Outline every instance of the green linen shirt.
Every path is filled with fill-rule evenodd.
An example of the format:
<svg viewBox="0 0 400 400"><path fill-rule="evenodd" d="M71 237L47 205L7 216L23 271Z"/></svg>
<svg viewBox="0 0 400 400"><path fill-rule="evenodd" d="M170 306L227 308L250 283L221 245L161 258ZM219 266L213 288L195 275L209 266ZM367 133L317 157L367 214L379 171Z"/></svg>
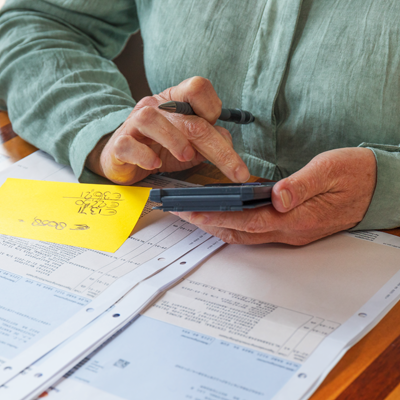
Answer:
<svg viewBox="0 0 400 400"><path fill-rule="evenodd" d="M90 175L84 166L87 156L101 137L120 126L135 106L126 81L112 61L122 50L129 36L140 28L143 37L146 73L152 92L157 93L190 77L199 75L210 79L225 107L247 109L256 116L256 122L249 125L222 124L231 131L235 148L249 167L252 174L278 180L299 170L317 154L334 148L363 146L371 149L375 154L378 170L377 186L368 211L356 229L389 228L400 226L400 23L400 2L396 0L377 1L369 0L130 0L7 0L0 12L0 108L8 111L15 131L28 141L50 154L60 163L69 164L81 180L88 180Z"/></svg>

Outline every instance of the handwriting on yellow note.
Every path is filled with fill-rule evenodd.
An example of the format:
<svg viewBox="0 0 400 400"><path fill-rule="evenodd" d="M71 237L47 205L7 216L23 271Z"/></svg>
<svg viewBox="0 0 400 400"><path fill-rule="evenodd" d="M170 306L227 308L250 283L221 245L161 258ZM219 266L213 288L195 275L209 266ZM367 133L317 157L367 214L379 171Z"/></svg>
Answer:
<svg viewBox="0 0 400 400"><path fill-rule="evenodd" d="M139 218L148 198L150 189L140 187L53 182L16 179L9 178L0 188L0 233L8 235L81 247L108 252L114 252L120 247L130 234Z"/></svg>

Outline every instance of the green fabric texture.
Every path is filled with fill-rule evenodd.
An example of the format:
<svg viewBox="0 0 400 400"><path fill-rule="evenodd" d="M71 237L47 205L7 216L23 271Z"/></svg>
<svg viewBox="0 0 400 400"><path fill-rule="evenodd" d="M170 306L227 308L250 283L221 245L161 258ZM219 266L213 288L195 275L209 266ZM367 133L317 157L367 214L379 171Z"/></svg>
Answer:
<svg viewBox="0 0 400 400"><path fill-rule="evenodd" d="M367 212L363 219L353 230L382 229L388 229L398 227L400 219L400 209L399 205L400 193L400 185L398 184L400 167L400 146L388 146L376 144L363 143L359 146L371 149L374 153L377 163L377 184L375 190L374 195Z"/></svg>
<svg viewBox="0 0 400 400"><path fill-rule="evenodd" d="M256 122L248 125L220 124L231 131L235 148L249 167L252 174L278 180L298 171L319 153L336 148L364 146L372 149L377 160L378 180L372 202L363 220L355 229L390 228L400 225L399 199L400 191L400 112L400 26L398 22L400 3L396 0L377 2L373 0L337 0L333 2L310 0L117 0L8 0L0 12L0 108L7 110L16 132L30 142L53 156L58 162L70 165L81 180L94 180L94 175L84 169L86 157L99 140L122 124L135 105L126 81L111 60L119 54L130 35L140 28L144 43L146 73L152 92L157 93L190 77L199 75L210 79L225 107L247 109L256 116Z"/></svg>
<svg viewBox="0 0 400 400"><path fill-rule="evenodd" d="M59 163L71 165L76 175L81 176L87 156L101 137L113 131L124 122L135 104L125 79L111 60L120 52L131 34L138 29L135 2L122 0L117 2L79 1L17 1L6 2L0 13L0 107L7 109L15 131L28 141L52 155Z"/></svg>

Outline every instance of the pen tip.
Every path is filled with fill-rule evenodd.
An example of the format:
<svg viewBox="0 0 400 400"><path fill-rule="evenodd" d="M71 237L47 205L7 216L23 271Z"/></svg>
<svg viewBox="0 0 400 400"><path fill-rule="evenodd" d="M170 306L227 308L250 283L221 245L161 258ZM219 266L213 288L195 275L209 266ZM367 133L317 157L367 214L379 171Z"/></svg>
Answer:
<svg viewBox="0 0 400 400"><path fill-rule="evenodd" d="M170 101L159 105L158 108L165 111L175 112L176 110L176 102L174 101Z"/></svg>

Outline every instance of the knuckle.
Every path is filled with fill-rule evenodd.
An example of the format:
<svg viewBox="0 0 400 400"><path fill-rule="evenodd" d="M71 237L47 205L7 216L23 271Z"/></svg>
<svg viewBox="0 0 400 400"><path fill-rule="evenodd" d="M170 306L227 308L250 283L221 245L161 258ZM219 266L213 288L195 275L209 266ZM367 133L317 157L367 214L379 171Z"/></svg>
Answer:
<svg viewBox="0 0 400 400"><path fill-rule="evenodd" d="M154 95L154 97L160 101L165 102L166 99L172 100L173 98L173 92L175 88L176 87L169 87L162 92L157 95Z"/></svg>
<svg viewBox="0 0 400 400"><path fill-rule="evenodd" d="M216 121L220 115L221 113L222 105L222 101L216 94L215 96L215 100L213 100L212 105L212 109L213 111L211 115L210 116L211 120Z"/></svg>
<svg viewBox="0 0 400 400"><path fill-rule="evenodd" d="M219 111L215 108L213 108L212 112L206 117L209 118L210 122L215 123L216 119L217 120L220 115L220 111ZM216 110L218 111L215 111Z"/></svg>
<svg viewBox="0 0 400 400"><path fill-rule="evenodd" d="M189 79L186 88L186 95L191 103L197 104L202 110L202 116L214 124L219 116L221 111L222 103L216 93L211 81L205 78L198 76L196 76Z"/></svg>
<svg viewBox="0 0 400 400"><path fill-rule="evenodd" d="M126 135L122 135L118 137L117 137L114 143L114 148L116 151L120 151L123 150L129 145L130 137Z"/></svg>
<svg viewBox="0 0 400 400"><path fill-rule="evenodd" d="M315 167L319 169L321 168L325 169L330 170L334 169L336 165L336 160L330 156L329 152L325 152L316 156L312 161L312 163L315 163Z"/></svg>
<svg viewBox="0 0 400 400"><path fill-rule="evenodd" d="M188 83L188 93L190 97L206 92L213 88L212 84L211 84L210 80L200 76L195 76L190 79Z"/></svg>
<svg viewBox="0 0 400 400"><path fill-rule="evenodd" d="M129 136L123 135L118 137L115 141L113 145L113 150L114 156L118 159L116 160L124 161L125 159L126 150L130 147L131 143L131 139Z"/></svg>
<svg viewBox="0 0 400 400"><path fill-rule="evenodd" d="M240 242L238 235L238 232L235 231L231 229L225 229L220 232L219 233L217 236L226 243L229 244L239 244Z"/></svg>
<svg viewBox="0 0 400 400"><path fill-rule="evenodd" d="M294 189L294 190L290 191L295 194L299 202L303 202L307 197L307 195L309 191L309 186L314 184L312 183L314 182L306 182L302 179L301 179L296 176L291 176L293 177L289 177L287 181L288 185Z"/></svg>
<svg viewBox="0 0 400 400"><path fill-rule="evenodd" d="M204 138L209 136L209 131L210 127L209 123L205 120L200 118L196 118L196 120L191 120L186 122L186 130L188 139L194 141L204 139Z"/></svg>
<svg viewBox="0 0 400 400"><path fill-rule="evenodd" d="M246 224L245 229L247 232L252 233L259 233L266 232L268 227L265 219L262 213L261 212L257 212L252 215L251 215Z"/></svg>
<svg viewBox="0 0 400 400"><path fill-rule="evenodd" d="M154 107L158 106L158 102L156 98L152 96L146 96L139 101L135 107L135 109L140 109L147 106L151 106Z"/></svg>
<svg viewBox="0 0 400 400"><path fill-rule="evenodd" d="M231 148L222 147L218 147L215 151L215 157L214 155L215 162L219 165L228 167L229 169L236 170L236 169L239 165Z"/></svg>
<svg viewBox="0 0 400 400"><path fill-rule="evenodd" d="M213 162L219 166L224 166L230 170L235 171L238 167L243 166L239 156L237 154L230 145L225 142L225 143L222 147L220 143L210 144L213 148Z"/></svg>
<svg viewBox="0 0 400 400"><path fill-rule="evenodd" d="M216 122L221 113L222 106L222 102L215 92L212 86L212 92L211 98L209 102L209 106L210 110L208 112L209 114L208 119L214 123Z"/></svg>
<svg viewBox="0 0 400 400"><path fill-rule="evenodd" d="M154 120L156 116L157 112L153 107L149 106L145 106L139 110L135 115L135 119L138 124L140 125L144 125L148 124Z"/></svg>
<svg viewBox="0 0 400 400"><path fill-rule="evenodd" d="M330 152L326 152L316 156L310 163L312 167L313 172L311 180L313 184L317 187L317 185L321 186L321 175L325 184L322 190L326 191L329 190L330 182L332 179L335 180L337 176L343 175L344 171L340 167L336 159L330 156Z"/></svg>

